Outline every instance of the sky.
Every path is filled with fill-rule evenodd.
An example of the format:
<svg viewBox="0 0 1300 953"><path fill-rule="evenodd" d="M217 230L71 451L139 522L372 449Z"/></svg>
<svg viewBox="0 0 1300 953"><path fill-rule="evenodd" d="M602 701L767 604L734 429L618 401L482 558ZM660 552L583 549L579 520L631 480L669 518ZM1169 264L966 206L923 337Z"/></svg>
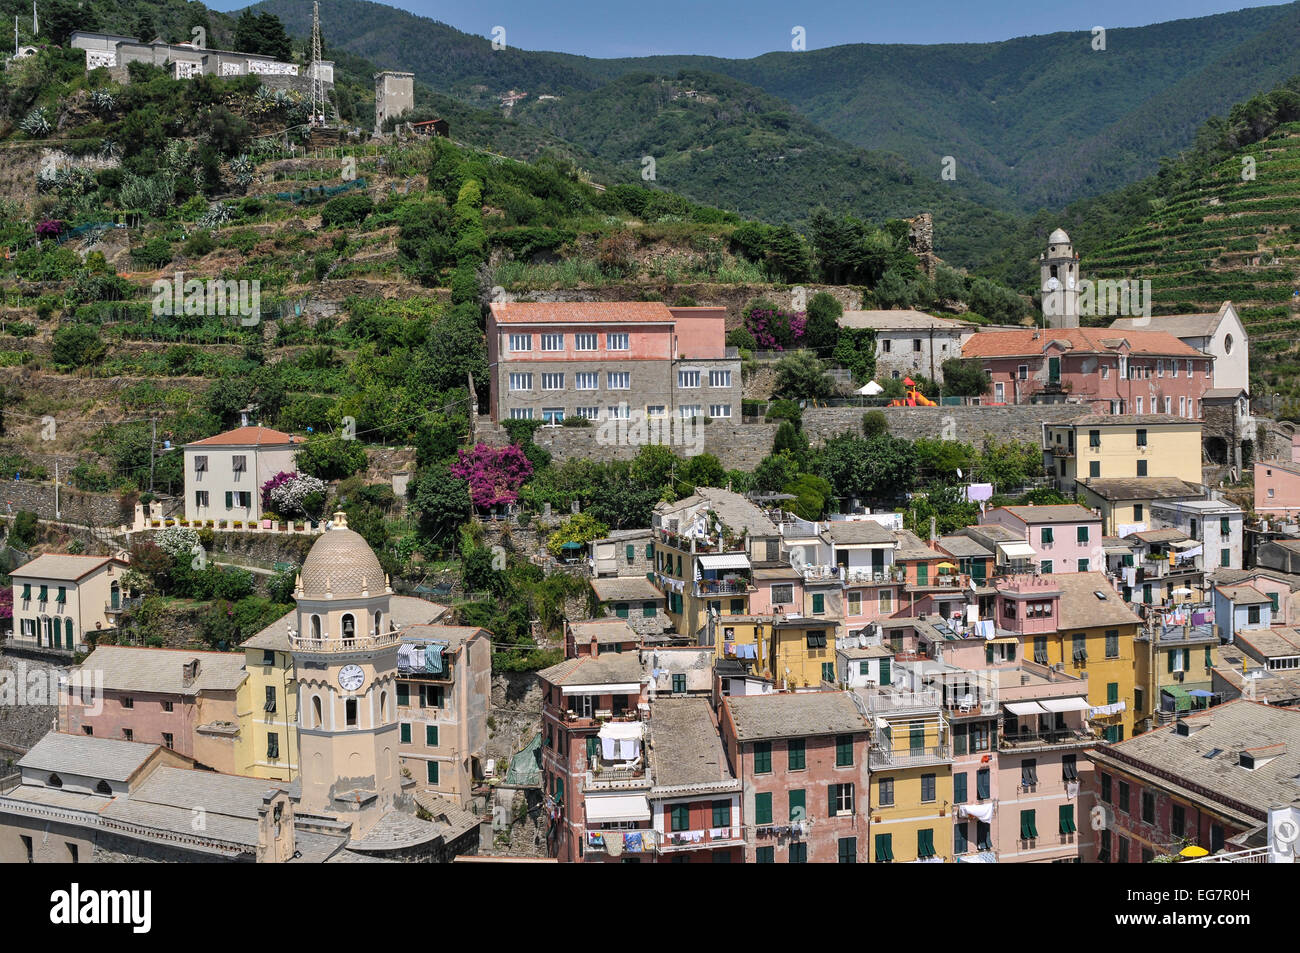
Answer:
<svg viewBox="0 0 1300 953"><path fill-rule="evenodd" d="M912 43L989 42L1022 36L1074 30L1089 32L1097 25L1110 29L1213 14L1270 3L1238 0L821 0L510 0L398 0L389 4L448 24L467 33L491 38L495 26L505 27L505 43L518 49L559 51L597 57L615 57L686 53L742 58L792 49L793 29L802 26L807 50L850 43ZM217 0L209 5L226 11L245 7L249 0Z"/></svg>

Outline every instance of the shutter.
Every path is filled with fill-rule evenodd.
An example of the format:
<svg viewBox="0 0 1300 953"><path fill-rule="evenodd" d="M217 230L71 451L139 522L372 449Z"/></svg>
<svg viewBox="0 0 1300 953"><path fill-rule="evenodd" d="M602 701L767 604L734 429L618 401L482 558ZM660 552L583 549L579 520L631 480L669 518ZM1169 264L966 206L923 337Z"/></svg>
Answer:
<svg viewBox="0 0 1300 953"><path fill-rule="evenodd" d="M1210 646L1207 646L1204 651L1205 653L1205 666L1208 670L1212 665L1212 650Z"/></svg>
<svg viewBox="0 0 1300 953"><path fill-rule="evenodd" d="M1170 651L1166 653L1167 663L1167 672L1172 673L1175 669L1174 652Z"/></svg>
<svg viewBox="0 0 1300 953"><path fill-rule="evenodd" d="M653 543L648 543L645 548L645 556L647 560L653 560L654 556L654 548Z"/></svg>
<svg viewBox="0 0 1300 953"><path fill-rule="evenodd" d="M967 799L967 774L964 772L953 775L954 787L954 803L964 803Z"/></svg>
<svg viewBox="0 0 1300 953"><path fill-rule="evenodd" d="M992 641L987 642L985 647L986 663L991 665L994 664L994 649Z"/></svg>
<svg viewBox="0 0 1300 953"><path fill-rule="evenodd" d="M825 610L825 598L824 594L818 593L812 596L813 610L814 614L822 614Z"/></svg>
<svg viewBox="0 0 1300 953"><path fill-rule="evenodd" d="M977 773L977 798L981 799L985 799L989 797L990 785L990 777L988 769L980 769Z"/></svg>
<svg viewBox="0 0 1300 953"><path fill-rule="evenodd" d="M799 811L798 819L804 819L806 816L806 795L804 789L796 789L789 792L789 806L790 820L796 820L796 810Z"/></svg>
<svg viewBox="0 0 1300 953"><path fill-rule="evenodd" d="M768 824L772 823L772 793L760 793L755 795L755 812L757 824Z"/></svg>
<svg viewBox="0 0 1300 953"><path fill-rule="evenodd" d="M635 546L629 543L626 547L626 558L629 563L635 561Z"/></svg>
<svg viewBox="0 0 1300 953"><path fill-rule="evenodd" d="M881 685L892 685L891 664L891 660L883 657L880 661L880 681Z"/></svg>
<svg viewBox="0 0 1300 953"><path fill-rule="evenodd" d="M232 509L233 507L233 491L225 491L225 505L227 510Z"/></svg>
<svg viewBox="0 0 1300 953"><path fill-rule="evenodd" d="M1117 703L1119 699L1118 694L1118 682L1113 682L1107 684L1107 704L1113 704Z"/></svg>

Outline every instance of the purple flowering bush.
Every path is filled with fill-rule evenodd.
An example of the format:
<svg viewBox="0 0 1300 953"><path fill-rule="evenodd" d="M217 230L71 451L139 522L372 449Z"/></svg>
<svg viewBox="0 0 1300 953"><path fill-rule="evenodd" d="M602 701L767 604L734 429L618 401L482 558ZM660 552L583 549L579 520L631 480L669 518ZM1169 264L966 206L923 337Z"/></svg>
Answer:
<svg viewBox="0 0 1300 953"><path fill-rule="evenodd" d="M754 306L744 313L744 327L752 335L759 349L783 351L787 349L800 347L806 330L807 322L807 312L796 312L760 306Z"/></svg>
<svg viewBox="0 0 1300 953"><path fill-rule="evenodd" d="M60 220L46 219L38 223L35 230L38 238L42 239L53 238L62 233L64 225Z"/></svg>
<svg viewBox="0 0 1300 953"><path fill-rule="evenodd" d="M485 507L517 501L520 488L532 474L532 467L520 446L516 444L496 448L480 443L469 450L459 449L457 462L451 465L450 472L466 481L469 487L470 499L476 506Z"/></svg>

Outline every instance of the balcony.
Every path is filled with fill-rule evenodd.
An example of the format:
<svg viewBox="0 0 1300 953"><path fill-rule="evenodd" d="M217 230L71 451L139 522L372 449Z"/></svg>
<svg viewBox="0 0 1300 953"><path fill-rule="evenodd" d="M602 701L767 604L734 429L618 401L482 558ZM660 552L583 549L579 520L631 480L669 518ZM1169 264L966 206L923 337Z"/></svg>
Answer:
<svg viewBox="0 0 1300 953"><path fill-rule="evenodd" d="M115 603L111 601L106 601L104 610L107 615L128 611L138 607L143 603L143 596L136 596L120 599Z"/></svg>
<svg viewBox="0 0 1300 953"><path fill-rule="evenodd" d="M1185 863L1243 863L1260 864L1271 863L1271 848L1266 846L1246 850L1212 855L1204 857L1181 861Z"/></svg>
<svg viewBox="0 0 1300 953"><path fill-rule="evenodd" d="M941 692L936 689L928 689L917 692L874 692L863 694L868 708L872 714L884 716L906 712L932 711L940 708L942 704Z"/></svg>
<svg viewBox="0 0 1300 953"><path fill-rule="evenodd" d="M398 645L401 640L401 633L396 630L375 635L355 635L350 638L331 638L327 632L320 638L308 638L296 635L290 635L291 651L325 654L344 653L382 649Z"/></svg>
<svg viewBox="0 0 1300 953"><path fill-rule="evenodd" d="M668 832L651 831L651 841L657 851L666 853L726 846L733 846L743 843L743 828L737 825L716 828Z"/></svg>
<svg viewBox="0 0 1300 953"><path fill-rule="evenodd" d="M934 765L951 761L951 748L947 745L930 746L926 747L893 749L882 745L872 745L869 755L869 770L893 769Z"/></svg>
<svg viewBox="0 0 1300 953"><path fill-rule="evenodd" d="M1039 748L1058 745L1069 746L1095 743L1100 737L1092 728L1075 728L1020 731L1012 735L1004 732L999 737L999 748L1005 750L1019 750L1033 748Z"/></svg>
<svg viewBox="0 0 1300 953"><path fill-rule="evenodd" d="M695 582L694 594L698 597L705 598L723 595L745 594L754 591L754 587L749 580L741 579L722 580L700 579Z"/></svg>
<svg viewBox="0 0 1300 953"><path fill-rule="evenodd" d="M1052 455L1057 458L1071 458L1075 456L1075 452L1073 448L1065 445L1054 444L1049 448Z"/></svg>
<svg viewBox="0 0 1300 953"><path fill-rule="evenodd" d="M899 584L906 581L906 572L902 568L877 570L873 569L849 569L844 572L844 579L847 584L860 584L864 583L877 584Z"/></svg>
<svg viewBox="0 0 1300 953"><path fill-rule="evenodd" d="M951 574L940 575L930 578L925 583L919 582L907 585L909 590L924 589L928 590L943 589L958 590L969 587L971 578L968 574L955 573Z"/></svg>

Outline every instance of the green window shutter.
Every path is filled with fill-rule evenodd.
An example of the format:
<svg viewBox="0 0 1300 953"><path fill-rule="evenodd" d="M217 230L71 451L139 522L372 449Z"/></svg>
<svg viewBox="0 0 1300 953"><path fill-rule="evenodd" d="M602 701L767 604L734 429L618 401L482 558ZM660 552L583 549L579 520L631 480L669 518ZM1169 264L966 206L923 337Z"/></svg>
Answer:
<svg viewBox="0 0 1300 953"><path fill-rule="evenodd" d="M66 586L58 586L58 594L56 600L57 603L62 604L66 603ZM1276 593L1273 597L1274 601L1274 611L1276 611Z"/></svg>
<svg viewBox="0 0 1300 953"><path fill-rule="evenodd" d="M730 614L744 614L744 599L730 599Z"/></svg>
<svg viewBox="0 0 1300 953"><path fill-rule="evenodd" d="M826 662L822 664L822 680L828 682L834 683L836 681L835 664L831 662Z"/></svg>
<svg viewBox="0 0 1300 953"><path fill-rule="evenodd" d="M408 723L400 723L400 739L401 743L410 744L412 738L411 725Z"/></svg>
<svg viewBox="0 0 1300 953"><path fill-rule="evenodd" d="M821 593L817 593L812 595L813 614L822 614L825 610L825 596Z"/></svg>
<svg viewBox="0 0 1300 953"><path fill-rule="evenodd" d="M967 799L967 773L962 772L953 775L954 789L954 803L959 804L964 803Z"/></svg>
<svg viewBox="0 0 1300 953"><path fill-rule="evenodd" d="M986 641L985 648L986 664L993 665L995 660L994 655L994 648L991 641Z"/></svg>
<svg viewBox="0 0 1300 953"><path fill-rule="evenodd" d="M22 599L25 601L29 601L31 598L31 584L24 584L22 594Z"/></svg>
<svg viewBox="0 0 1300 953"><path fill-rule="evenodd" d="M38 601L45 602L48 600L48 585L41 585L38 596Z"/></svg>
<svg viewBox="0 0 1300 953"><path fill-rule="evenodd" d="M1007 643L1006 650L1007 648L1007 656L1008 660L1015 660L1016 656L1016 647L1018 643Z"/></svg>
<svg viewBox="0 0 1300 953"><path fill-rule="evenodd" d="M772 804L772 795L770 792L760 793L755 795L755 822L760 825L771 824L773 819Z"/></svg>
<svg viewBox="0 0 1300 953"><path fill-rule="evenodd" d="M1134 567L1134 557L1132 553L1123 554L1122 563L1124 567L1129 568Z"/></svg>
<svg viewBox="0 0 1300 953"><path fill-rule="evenodd" d="M731 823L731 802L728 800L713 801L712 808L712 827L717 828L730 827Z"/></svg>
<svg viewBox="0 0 1300 953"><path fill-rule="evenodd" d="M763 864L775 864L775 847L760 847L756 849L756 863Z"/></svg>
<svg viewBox="0 0 1300 953"><path fill-rule="evenodd" d="M1220 529L1222 535L1230 535L1230 517L1221 517L1221 522Z"/></svg>
<svg viewBox="0 0 1300 953"><path fill-rule="evenodd" d="M852 735L836 735L836 766L851 766L854 762L852 739Z"/></svg>
<svg viewBox="0 0 1300 953"><path fill-rule="evenodd" d="M805 819L807 815L806 810L806 793L804 789L794 789L789 792L789 819L792 821Z"/></svg>
<svg viewBox="0 0 1300 953"><path fill-rule="evenodd" d="M1060 833L1065 834L1072 834L1076 832L1076 827L1074 817L1074 804L1065 804L1060 806L1059 813Z"/></svg>
<svg viewBox="0 0 1300 953"><path fill-rule="evenodd" d="M1089 527L1085 525L1077 526L1077 543L1087 543L1089 540Z"/></svg>
<svg viewBox="0 0 1300 953"><path fill-rule="evenodd" d="M399 682L396 689L397 699L398 706L409 706L409 684Z"/></svg>
<svg viewBox="0 0 1300 953"><path fill-rule="evenodd" d="M891 862L893 859L892 848L892 834L875 834L875 862Z"/></svg>
<svg viewBox="0 0 1300 953"><path fill-rule="evenodd" d="M1119 701L1118 688L1119 687L1117 682L1112 682L1107 684L1107 704L1114 704Z"/></svg>
<svg viewBox="0 0 1300 953"><path fill-rule="evenodd" d="M233 491L225 491L225 506L227 510L228 510L233 508Z"/></svg>
<svg viewBox="0 0 1300 953"><path fill-rule="evenodd" d="M1273 591L1269 596L1271 603L1272 612L1276 614L1279 612L1279 594ZM63 590L61 586L59 601L63 601Z"/></svg>
<svg viewBox="0 0 1300 953"><path fill-rule="evenodd" d="M1204 652L1204 664L1207 669L1212 666L1212 650L1210 646L1206 646Z"/></svg>
<svg viewBox="0 0 1300 953"><path fill-rule="evenodd" d="M439 732L438 727L433 725L426 725L426 746L438 746Z"/></svg>
<svg viewBox="0 0 1300 953"><path fill-rule="evenodd" d="M654 560L654 548L653 543L648 543L645 548L645 556L647 560Z"/></svg>
<svg viewBox="0 0 1300 953"><path fill-rule="evenodd" d="M683 831L688 830L690 825L689 818L689 805L673 805L670 810L671 831Z"/></svg>
<svg viewBox="0 0 1300 953"><path fill-rule="evenodd" d="M1053 574L1053 560L1040 560L1040 570L1041 574Z"/></svg>
<svg viewBox="0 0 1300 953"><path fill-rule="evenodd" d="M629 607L627 603L618 603L615 608L617 617L620 618L625 619L629 618Z"/></svg>
<svg viewBox="0 0 1300 953"><path fill-rule="evenodd" d="M1081 572L1085 572L1089 571L1089 558L1081 558L1077 560L1077 571Z"/></svg>
<svg viewBox="0 0 1300 953"><path fill-rule="evenodd" d="M915 751L923 749L925 745L925 731L923 727L911 727L909 730L909 747L911 751Z"/></svg>
<svg viewBox="0 0 1300 953"><path fill-rule="evenodd" d="M644 618L653 618L656 613L656 607L654 602L643 602L642 612Z"/></svg>
<svg viewBox="0 0 1300 953"><path fill-rule="evenodd" d="M1041 541L1043 545L1054 543L1054 532L1052 527L1046 527L1041 530Z"/></svg>
<svg viewBox="0 0 1300 953"><path fill-rule="evenodd" d="M771 742L756 742L754 748L754 774L772 773Z"/></svg>
<svg viewBox="0 0 1300 953"><path fill-rule="evenodd" d="M891 664L891 660L887 658L880 659L880 685L892 685Z"/></svg>
<svg viewBox="0 0 1300 953"><path fill-rule="evenodd" d="M802 739L788 741L788 768L791 770L803 770L806 766L806 742Z"/></svg>
<svg viewBox="0 0 1300 953"><path fill-rule="evenodd" d="M633 562L635 559L635 544L628 544L626 547L626 558L629 563Z"/></svg>
<svg viewBox="0 0 1300 953"><path fill-rule="evenodd" d="M1167 672L1171 673L1175 671L1175 652L1171 650L1166 653L1167 665Z"/></svg>
<svg viewBox="0 0 1300 953"><path fill-rule="evenodd" d="M976 795L978 799L987 799L990 795L990 774L989 769L978 769L976 777Z"/></svg>
<svg viewBox="0 0 1300 953"><path fill-rule="evenodd" d="M426 761L426 777L428 782L436 784L439 782L439 764L435 761Z"/></svg>
<svg viewBox="0 0 1300 953"><path fill-rule="evenodd" d="M928 585L928 572L929 568L928 563L922 562L917 562L917 584L920 586Z"/></svg>
<svg viewBox="0 0 1300 953"><path fill-rule="evenodd" d="M1022 839L1032 840L1037 838L1035 810L1022 810L1020 813L1020 835Z"/></svg>
<svg viewBox="0 0 1300 953"><path fill-rule="evenodd" d="M586 756L589 763L593 763L599 759L600 742L598 737L594 735L586 738Z"/></svg>

